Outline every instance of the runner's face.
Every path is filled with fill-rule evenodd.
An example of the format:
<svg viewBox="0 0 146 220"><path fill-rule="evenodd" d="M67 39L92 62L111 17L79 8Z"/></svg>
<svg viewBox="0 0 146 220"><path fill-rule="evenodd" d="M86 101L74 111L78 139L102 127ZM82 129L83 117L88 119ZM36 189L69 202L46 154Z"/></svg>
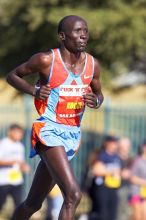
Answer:
<svg viewBox="0 0 146 220"><path fill-rule="evenodd" d="M65 32L65 37L64 46L70 51L75 53L77 52L81 52L85 50L89 37L88 29L87 25L84 21L80 20L76 20L78 21L69 22L71 23L69 24L66 31Z"/></svg>

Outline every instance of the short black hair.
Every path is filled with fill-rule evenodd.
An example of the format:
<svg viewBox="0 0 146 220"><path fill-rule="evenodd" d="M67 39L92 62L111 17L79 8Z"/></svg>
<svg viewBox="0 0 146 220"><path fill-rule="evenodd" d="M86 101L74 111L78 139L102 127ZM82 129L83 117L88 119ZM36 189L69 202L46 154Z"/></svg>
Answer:
<svg viewBox="0 0 146 220"><path fill-rule="evenodd" d="M65 29L64 30L65 23L67 20L68 19L75 18L73 19L77 18L76 19L84 20L82 17L74 15L69 15L64 17L60 20L60 21L58 25L58 35L61 31L62 33Z"/></svg>
<svg viewBox="0 0 146 220"><path fill-rule="evenodd" d="M17 129L24 130L23 127L18 124L15 123L10 125L8 130L13 130Z"/></svg>
<svg viewBox="0 0 146 220"><path fill-rule="evenodd" d="M70 16L65 16L67 17L62 18L59 23L58 26L58 33L60 33L60 32L64 31L64 23L67 18L68 17Z"/></svg>

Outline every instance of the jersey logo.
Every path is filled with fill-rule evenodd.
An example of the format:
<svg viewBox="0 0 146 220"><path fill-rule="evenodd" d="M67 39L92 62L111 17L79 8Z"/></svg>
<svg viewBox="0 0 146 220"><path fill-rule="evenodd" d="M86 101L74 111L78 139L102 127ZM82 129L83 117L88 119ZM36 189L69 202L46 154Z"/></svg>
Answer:
<svg viewBox="0 0 146 220"><path fill-rule="evenodd" d="M91 77L92 76L87 75L89 76L84 75L84 79L87 79Z"/></svg>

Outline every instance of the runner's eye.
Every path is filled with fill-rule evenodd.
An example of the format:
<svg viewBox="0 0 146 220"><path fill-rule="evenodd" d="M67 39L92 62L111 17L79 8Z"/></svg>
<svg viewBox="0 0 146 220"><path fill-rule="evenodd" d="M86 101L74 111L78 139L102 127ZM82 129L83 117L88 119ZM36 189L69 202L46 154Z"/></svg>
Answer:
<svg viewBox="0 0 146 220"><path fill-rule="evenodd" d="M77 28L79 29L75 29L75 32L79 33L81 30L81 28Z"/></svg>
<svg viewBox="0 0 146 220"><path fill-rule="evenodd" d="M88 33L88 29L84 29L84 32L87 33Z"/></svg>

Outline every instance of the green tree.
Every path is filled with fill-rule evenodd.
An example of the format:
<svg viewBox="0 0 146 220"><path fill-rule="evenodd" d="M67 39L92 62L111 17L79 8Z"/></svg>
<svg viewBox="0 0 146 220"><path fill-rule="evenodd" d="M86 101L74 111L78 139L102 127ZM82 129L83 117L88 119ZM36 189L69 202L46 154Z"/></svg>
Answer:
<svg viewBox="0 0 146 220"><path fill-rule="evenodd" d="M83 17L88 21L90 32L90 39L88 47L88 51L98 58L101 64L103 72L103 79L109 78L127 68L134 68L136 61L143 59L146 51L146 46L145 42L146 38L146 31L145 27L146 15L146 0L104 0L106 1L84 0L77 1L71 0L41 0L43 1L35 0L0 0L0 43L1 47L0 52L0 73L3 75L20 63L28 59L33 54L40 51L46 51L50 48L58 46L56 35L58 22L64 15L75 14Z"/></svg>

